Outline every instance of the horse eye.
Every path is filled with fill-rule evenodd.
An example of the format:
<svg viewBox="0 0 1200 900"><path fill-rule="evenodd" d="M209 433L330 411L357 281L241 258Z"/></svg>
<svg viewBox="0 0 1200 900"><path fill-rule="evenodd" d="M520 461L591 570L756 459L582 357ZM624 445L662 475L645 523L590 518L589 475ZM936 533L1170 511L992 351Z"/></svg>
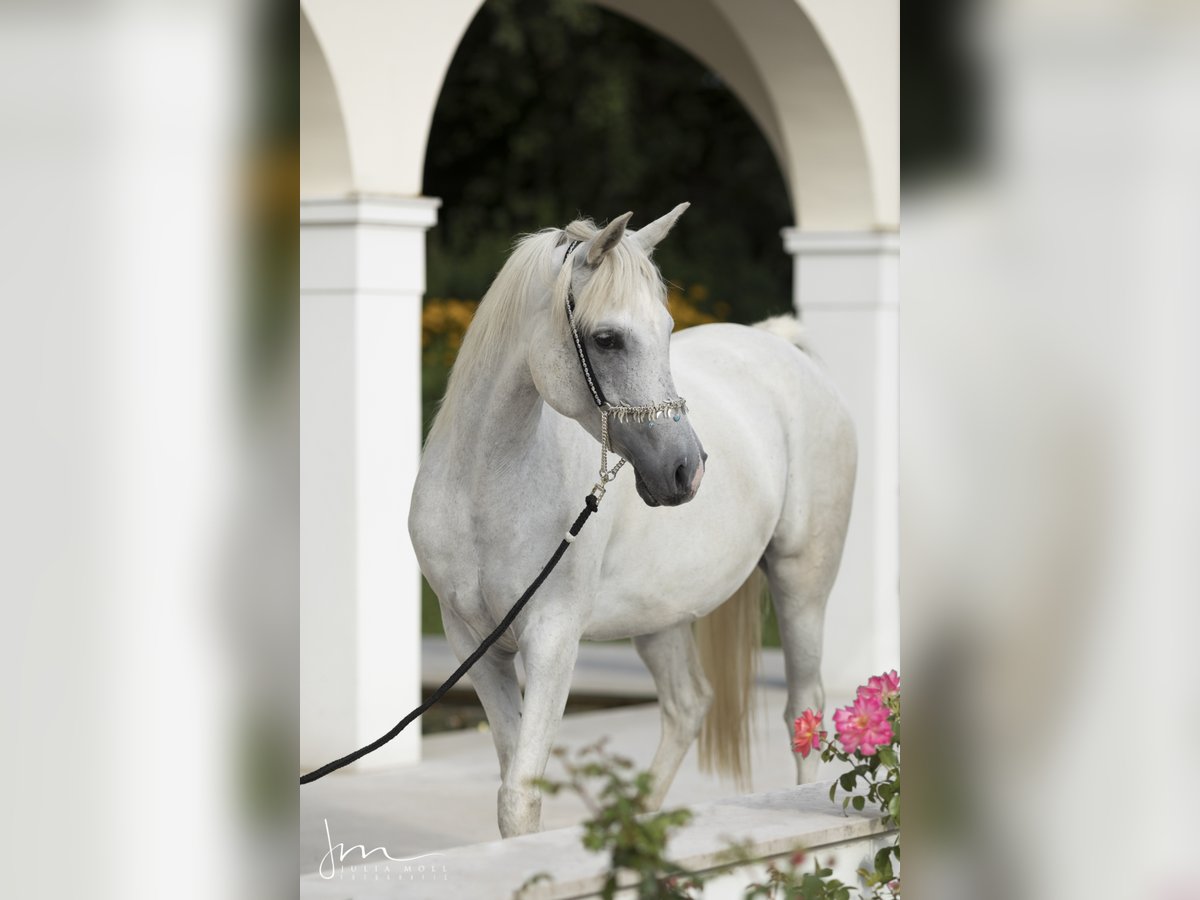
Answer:
<svg viewBox="0 0 1200 900"><path fill-rule="evenodd" d="M602 350L618 350L623 348L623 342L618 334L607 332L601 332L594 335L592 339L595 345Z"/></svg>

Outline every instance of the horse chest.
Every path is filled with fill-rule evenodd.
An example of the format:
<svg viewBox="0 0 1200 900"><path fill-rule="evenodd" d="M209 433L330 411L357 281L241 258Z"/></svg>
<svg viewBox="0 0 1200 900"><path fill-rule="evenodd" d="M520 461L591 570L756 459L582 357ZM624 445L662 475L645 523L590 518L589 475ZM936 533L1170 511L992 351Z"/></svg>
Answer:
<svg viewBox="0 0 1200 900"><path fill-rule="evenodd" d="M498 618L511 606L550 558L564 531L565 500L537 497L537 490L513 491L501 483L483 484L466 478L449 484L431 479L415 496L411 532L423 573L443 603L448 603L463 619ZM564 573L572 567L564 562L558 568Z"/></svg>

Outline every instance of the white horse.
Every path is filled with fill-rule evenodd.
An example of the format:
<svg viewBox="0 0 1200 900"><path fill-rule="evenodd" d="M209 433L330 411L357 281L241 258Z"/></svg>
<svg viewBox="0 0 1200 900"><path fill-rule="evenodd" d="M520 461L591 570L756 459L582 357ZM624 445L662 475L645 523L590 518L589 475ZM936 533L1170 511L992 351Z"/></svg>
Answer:
<svg viewBox="0 0 1200 900"><path fill-rule="evenodd" d="M663 282L649 255L689 204L684 204L637 232L627 230L628 212L601 230L584 220L522 238L493 283L468 330L424 451L411 505L410 532L422 570L439 598L447 639L461 660L477 647L545 564L596 478L602 417L574 344L566 298L573 298L574 324L607 404L647 407L682 396L688 405L648 420L610 418L610 445L635 471L611 483L597 513L515 623L471 673L486 712L500 762L499 827L505 837L539 830L542 798L530 780L542 776L565 708L580 639L632 638L659 690L663 734L652 765L655 807L662 802L682 759L699 734L703 760L740 779L745 771L746 712L759 634L762 571L770 582L785 656L788 688L786 724L806 708L824 707L820 668L824 607L838 569L851 506L857 443L843 402L820 364L804 351L797 320L786 316L751 327L715 323L673 335ZM814 779L818 758L796 759L799 782ZM523 698L513 663L520 651L527 677Z"/></svg>

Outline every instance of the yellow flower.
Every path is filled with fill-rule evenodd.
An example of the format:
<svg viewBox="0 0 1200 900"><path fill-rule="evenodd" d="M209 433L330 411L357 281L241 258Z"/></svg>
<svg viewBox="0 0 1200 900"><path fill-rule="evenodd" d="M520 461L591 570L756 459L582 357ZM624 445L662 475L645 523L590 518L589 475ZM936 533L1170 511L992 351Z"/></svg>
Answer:
<svg viewBox="0 0 1200 900"><path fill-rule="evenodd" d="M683 294L671 287L668 291L668 309L674 320L676 331L693 326L712 323L719 321L716 317L700 309ZM689 290L689 296L694 292Z"/></svg>

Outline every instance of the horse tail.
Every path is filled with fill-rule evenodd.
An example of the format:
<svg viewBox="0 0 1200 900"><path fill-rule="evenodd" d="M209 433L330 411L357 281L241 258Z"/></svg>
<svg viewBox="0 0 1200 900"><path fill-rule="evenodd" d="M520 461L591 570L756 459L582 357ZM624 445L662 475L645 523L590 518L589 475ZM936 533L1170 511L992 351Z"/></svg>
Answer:
<svg viewBox="0 0 1200 900"><path fill-rule="evenodd" d="M739 790L750 790L750 712L761 644L762 610L766 581L762 572L757 566L743 584L727 601L696 623L695 632L700 658L706 677L713 689L713 701L705 718L699 739L699 759L702 771L719 773L723 777L732 778Z"/></svg>

